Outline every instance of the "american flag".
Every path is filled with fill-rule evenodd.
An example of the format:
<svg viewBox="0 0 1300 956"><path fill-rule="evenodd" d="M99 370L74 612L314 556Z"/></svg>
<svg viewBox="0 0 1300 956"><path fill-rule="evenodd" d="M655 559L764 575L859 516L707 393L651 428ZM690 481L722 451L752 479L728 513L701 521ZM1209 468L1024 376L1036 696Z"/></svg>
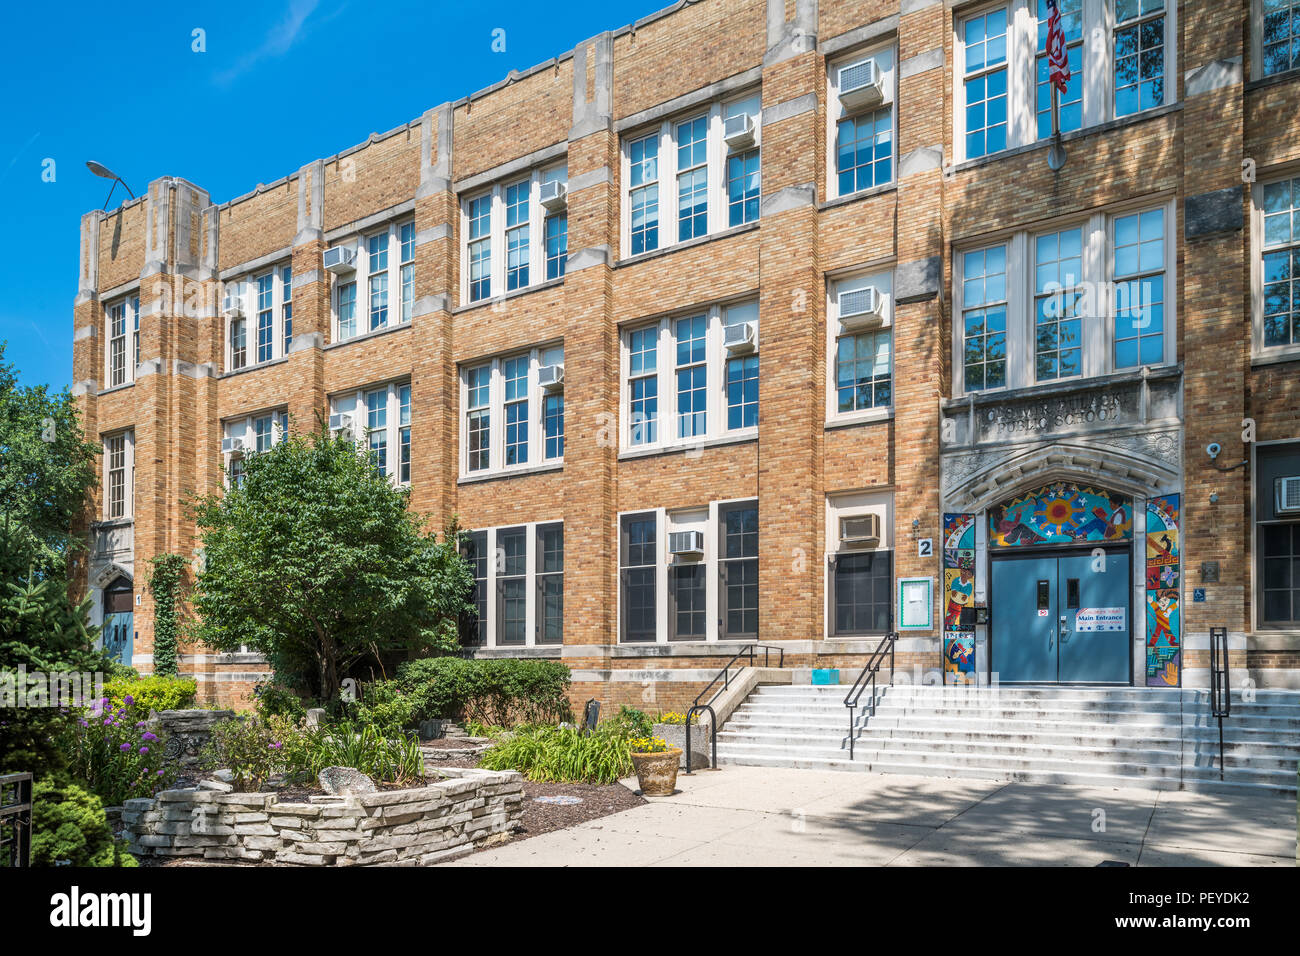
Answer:
<svg viewBox="0 0 1300 956"><path fill-rule="evenodd" d="M1068 61L1064 31L1062 27L1058 0L1045 0L1048 13L1048 30L1046 45L1049 63L1049 81L1060 93L1064 94L1071 76Z"/></svg>

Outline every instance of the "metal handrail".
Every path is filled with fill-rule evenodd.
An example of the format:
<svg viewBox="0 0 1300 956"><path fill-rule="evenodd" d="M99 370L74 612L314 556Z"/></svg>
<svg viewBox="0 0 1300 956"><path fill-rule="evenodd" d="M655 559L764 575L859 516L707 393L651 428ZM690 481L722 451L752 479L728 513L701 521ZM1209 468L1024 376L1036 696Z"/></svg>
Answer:
<svg viewBox="0 0 1300 956"><path fill-rule="evenodd" d="M1227 627L1211 627L1210 642L1211 659L1210 666L1210 693L1211 715L1217 718L1219 731L1219 756L1220 780L1224 780L1224 747L1223 724L1224 718L1231 716L1231 687L1229 669Z"/></svg>
<svg viewBox="0 0 1300 956"><path fill-rule="evenodd" d="M770 645L762 645L756 643L747 645L730 658L724 666L696 697L692 703L692 709L700 706L701 698L722 678L723 686L704 704L711 705L730 685L730 668L742 657L748 656L748 666L755 666L755 650L761 648L764 652L764 667L770 666L770 652L776 650L779 655L777 668L783 667L784 653L784 648Z"/></svg>
<svg viewBox="0 0 1300 956"><path fill-rule="evenodd" d="M692 759L692 749L691 718L697 711L707 711L710 715L711 755L711 769L717 769L717 724L716 713L710 704L691 705L685 716L685 775L693 774Z"/></svg>
<svg viewBox="0 0 1300 956"><path fill-rule="evenodd" d="M884 636L853 684L845 698L844 703L849 710L849 738L850 760L854 760L855 726L855 712L862 694L869 685L872 691L869 701L870 712L868 716L875 716L876 677L885 653L889 654L890 685L893 685L894 663L894 655L897 633L889 632Z"/></svg>
<svg viewBox="0 0 1300 956"><path fill-rule="evenodd" d="M0 832L6 825L12 829L13 836L0 837L0 852L7 846L11 846L8 865L17 868L30 868L30 860L32 820L32 797L33 775L29 772L0 775ZM6 797L7 790L11 793L11 797ZM10 817L16 818L9 822Z"/></svg>

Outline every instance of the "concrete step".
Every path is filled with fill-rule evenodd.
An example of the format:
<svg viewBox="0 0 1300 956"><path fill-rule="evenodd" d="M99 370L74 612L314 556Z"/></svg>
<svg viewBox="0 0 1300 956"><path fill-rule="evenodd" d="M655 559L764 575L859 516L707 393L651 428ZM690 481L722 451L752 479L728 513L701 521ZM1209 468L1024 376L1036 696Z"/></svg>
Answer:
<svg viewBox="0 0 1300 956"><path fill-rule="evenodd" d="M1144 711L1139 708L1070 710L1057 708L1040 708L1021 705L943 708L922 706L902 706L883 702L877 706L873 719L947 719L965 721L983 719L1018 719L1030 715L1043 722L1080 724L1093 723L1216 727L1219 721L1208 713L1165 710ZM759 701L739 707L731 718L764 720L783 719L794 721L834 720L836 715L847 723L850 708L843 707L785 706L771 707ZM1225 719L1225 730L1232 726L1248 726L1300 735L1300 716L1279 716L1252 713L1234 715ZM870 711L859 708L854 713L854 718Z"/></svg>

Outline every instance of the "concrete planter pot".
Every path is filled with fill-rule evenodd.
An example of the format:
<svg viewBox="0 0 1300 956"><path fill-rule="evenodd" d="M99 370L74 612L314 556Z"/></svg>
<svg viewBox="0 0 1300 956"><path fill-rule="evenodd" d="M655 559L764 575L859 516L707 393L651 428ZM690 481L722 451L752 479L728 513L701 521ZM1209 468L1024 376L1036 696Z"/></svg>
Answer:
<svg viewBox="0 0 1300 956"><path fill-rule="evenodd" d="M655 753L632 753L631 757L636 770L640 791L647 796L669 796L674 793L679 761L682 751L675 748L667 751Z"/></svg>
<svg viewBox="0 0 1300 956"><path fill-rule="evenodd" d="M707 728L699 725L691 725L689 729L691 746L691 771L710 767L709 734ZM682 750L682 756L679 763L680 769L686 769L685 749L687 729L687 725L656 723L653 727L652 736L663 739L668 745Z"/></svg>

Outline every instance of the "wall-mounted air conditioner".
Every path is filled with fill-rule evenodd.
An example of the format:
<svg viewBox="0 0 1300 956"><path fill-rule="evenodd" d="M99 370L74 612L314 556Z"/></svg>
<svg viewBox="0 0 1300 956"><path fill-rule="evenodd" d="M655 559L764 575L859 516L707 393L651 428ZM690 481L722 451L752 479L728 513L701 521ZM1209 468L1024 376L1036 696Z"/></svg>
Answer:
<svg viewBox="0 0 1300 956"><path fill-rule="evenodd" d="M883 298L874 285L866 288L842 292L838 295L838 310L841 323L850 330L857 330L877 327L883 323Z"/></svg>
<svg viewBox="0 0 1300 956"><path fill-rule="evenodd" d="M564 376L564 364L559 364L540 366L538 373L539 386L546 392L558 392L563 390Z"/></svg>
<svg viewBox="0 0 1300 956"><path fill-rule="evenodd" d="M671 554L684 558L702 559L704 552L704 536L702 532L697 530L673 532L669 533L669 549Z"/></svg>
<svg viewBox="0 0 1300 956"><path fill-rule="evenodd" d="M329 428L331 435L344 437L349 440L354 440L355 435L353 424L353 415L345 413L336 413L329 416Z"/></svg>
<svg viewBox="0 0 1300 956"><path fill-rule="evenodd" d="M567 202L567 183L559 180L542 183L540 187L540 202L545 209L550 212L559 212L565 209Z"/></svg>
<svg viewBox="0 0 1300 956"><path fill-rule="evenodd" d="M241 436L239 437L228 437L223 439L222 446L222 450L223 454L242 454L246 449L245 439Z"/></svg>
<svg viewBox="0 0 1300 956"><path fill-rule="evenodd" d="M724 346L728 352L735 354L752 352L755 347L757 334L756 323L748 321L726 326L724 333Z"/></svg>
<svg viewBox="0 0 1300 956"><path fill-rule="evenodd" d="M883 78L878 65L874 59L867 59L842 67L838 73L839 100L846 110L853 111L869 109L882 105L885 101Z"/></svg>
<svg viewBox="0 0 1300 956"><path fill-rule="evenodd" d="M840 518L840 545L845 548L865 548L876 547L880 544L881 532L880 516L875 514L864 515Z"/></svg>
<svg viewBox="0 0 1300 956"><path fill-rule="evenodd" d="M324 251L323 264L325 269L339 276L349 275L355 272L355 265L356 253L355 249L349 246L336 246Z"/></svg>
<svg viewBox="0 0 1300 956"><path fill-rule="evenodd" d="M728 148L732 150L744 149L753 146L755 141L755 119L747 113L739 113L724 119L724 139Z"/></svg>
<svg viewBox="0 0 1300 956"><path fill-rule="evenodd" d="M1295 476L1281 477L1275 479L1275 512L1280 515L1291 514L1300 514L1300 475Z"/></svg>

